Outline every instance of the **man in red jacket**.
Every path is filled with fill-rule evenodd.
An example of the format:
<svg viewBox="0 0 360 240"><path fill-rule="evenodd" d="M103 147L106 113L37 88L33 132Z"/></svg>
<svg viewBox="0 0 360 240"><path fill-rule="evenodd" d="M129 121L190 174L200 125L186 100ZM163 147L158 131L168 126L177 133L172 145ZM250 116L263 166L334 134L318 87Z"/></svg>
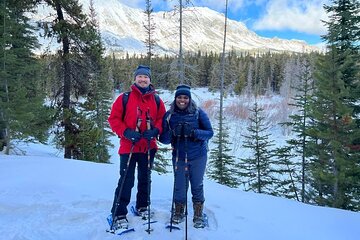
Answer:
<svg viewBox="0 0 360 240"><path fill-rule="evenodd" d="M134 73L134 83L131 87L131 92L127 94L128 100L124 108L123 99L126 93L121 94L114 102L108 120L112 129L120 138L120 147L118 152L120 155L120 178L115 193L113 205L111 211L113 224L110 230L114 232L119 229L128 229L127 212L127 207L130 201L131 195L131 190L134 185L135 168L137 163L137 179L138 181L136 201L136 208L139 213L147 213L149 188L148 163L148 154L150 154L150 169L157 149L156 138L162 131L162 118L166 111L163 101L159 98L159 107L155 98L155 89L151 83L151 69L147 66L139 65Z"/></svg>

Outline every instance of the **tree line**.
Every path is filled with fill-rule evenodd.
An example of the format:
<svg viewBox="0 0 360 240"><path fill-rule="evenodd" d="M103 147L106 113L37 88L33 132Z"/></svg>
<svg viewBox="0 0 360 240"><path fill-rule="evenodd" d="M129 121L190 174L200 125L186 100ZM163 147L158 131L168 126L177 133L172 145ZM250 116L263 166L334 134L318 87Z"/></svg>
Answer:
<svg viewBox="0 0 360 240"><path fill-rule="evenodd" d="M195 87L208 87L210 91L218 91L221 87L225 94L246 94L258 96L269 93L286 95L292 99L291 103L298 111L283 125L291 128L294 137L283 146L274 150L264 125L263 110L256 102L251 110L248 129L243 146L253 151L253 155L245 159L237 159L229 154L228 130L225 119L220 131L215 127L217 134L212 142L219 147L211 149L208 176L221 184L253 191L291 198L308 203L358 211L360 207L360 159L359 52L359 1L334 1L324 9L332 16L327 24L329 32L323 36L328 48L326 53L297 54L293 53L241 53L229 50L221 54L214 52L181 52L181 56L156 56L152 49L156 42L152 36L155 26L151 17L152 10L150 1L146 1L146 11L148 22L144 27L147 33L144 43L148 51L146 55L127 55L121 59L105 55L95 9L91 0L89 15L84 14L77 0L35 0L13 1L1 0L0 17L1 70L0 107L0 146L7 154L16 147L16 140L47 142L51 135L55 144L64 151L64 158L82 159L98 162L109 162L110 134L107 119L115 91L127 91L133 80L133 70L139 64L148 63L152 68L154 85L158 88L173 90L180 81ZM42 36L61 44L57 52L35 55L34 51L40 45L33 31L41 29ZM36 25L31 23L27 13L34 12L39 3L48 6L56 12ZM166 171L167 160L160 156L158 171ZM221 74L223 83L219 81Z"/></svg>

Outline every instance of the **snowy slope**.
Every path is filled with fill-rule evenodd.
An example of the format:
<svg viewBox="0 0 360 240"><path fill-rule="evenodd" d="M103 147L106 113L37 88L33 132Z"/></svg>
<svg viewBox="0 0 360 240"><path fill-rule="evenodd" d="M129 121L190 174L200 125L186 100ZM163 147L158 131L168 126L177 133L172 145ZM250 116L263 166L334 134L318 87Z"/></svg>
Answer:
<svg viewBox="0 0 360 240"><path fill-rule="evenodd" d="M37 156L32 156L30 151L29 156L8 156L0 155L0 239L12 240L29 239L44 240L59 239L98 240L114 239L118 238L105 232L107 225L105 220L111 206L114 188L117 181L118 164L101 164L72 160L65 160L57 157L42 156L38 151ZM210 228L201 230L195 229L189 225L189 239L265 239L288 240L304 239L329 240L335 239L352 240L358 239L359 234L360 214L336 209L311 206L288 200L265 195L244 192L222 186L206 180L205 184L206 194L206 205L205 212L210 216ZM171 201L172 179L171 175L160 176L152 173L153 183L152 206L156 213L155 219L159 221L151 226L155 230L149 235L145 232L146 226L138 228L136 232L125 235L119 239L183 239L183 231L174 231L170 233L163 225L169 217L169 212ZM129 217L130 223L138 222L137 218ZM189 221L192 214L190 209Z"/></svg>

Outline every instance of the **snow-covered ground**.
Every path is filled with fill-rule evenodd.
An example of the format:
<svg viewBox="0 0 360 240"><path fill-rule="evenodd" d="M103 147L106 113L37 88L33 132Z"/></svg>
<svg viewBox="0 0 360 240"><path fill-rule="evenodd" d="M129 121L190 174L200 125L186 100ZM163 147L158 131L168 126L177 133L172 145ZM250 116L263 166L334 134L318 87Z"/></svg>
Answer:
<svg viewBox="0 0 360 240"><path fill-rule="evenodd" d="M139 240L143 239L154 240L177 240L184 239L184 229L170 232L163 227L170 217L173 181L171 173L164 175L152 174L153 181L151 198L152 208L155 212L154 219L158 221L150 226L155 230L149 234L144 230L148 227L141 225L141 221L136 217L129 215L129 223L135 226L136 231L122 236L115 236L105 232L108 227L106 218L109 214L118 177L119 165L117 153L118 140L115 136L112 140L116 148L111 150L113 164L102 164L76 160L62 159L62 153L50 146L38 144L18 145L25 155L4 155L0 152L0 240L97 240L118 239ZM360 235L360 214L353 212L330 208L313 206L282 198L242 191L238 189L232 189L205 179L205 211L209 217L209 227L205 229L196 229L192 227L192 208L190 194L188 195L189 203L189 214L188 239L197 240L216 240L220 239L235 240L239 239L258 240L358 240ZM203 96L211 99L217 96L205 92L201 89L194 93L193 97L200 105L207 101ZM163 97L169 104L173 98L173 94L164 92ZM276 137L281 138L281 133L277 127L273 127ZM235 102L236 98L230 98L226 100L229 104ZM232 131L236 123L231 121ZM132 199L136 196L134 187Z"/></svg>
<svg viewBox="0 0 360 240"><path fill-rule="evenodd" d="M184 230L174 230L170 233L164 226L165 222L169 219L172 193L172 178L171 174L164 175L152 174L153 183L151 199L157 222L152 225L154 231L150 234L144 231L148 226L141 226L140 221L137 217L129 216L130 224L135 225L137 231L121 236L115 236L105 232L107 225L106 218L110 211L113 195L117 180L119 167L118 163L112 164L101 164L84 161L64 159L56 156L56 151L47 146L39 145L30 145L27 149L27 156L0 155L0 240L68 240L145 239L184 239ZM206 180L205 185L206 198L205 211L209 217L210 228L200 230L193 228L191 220L192 214L191 205L189 196L189 218L188 239L208 240L229 239L241 239L262 240L266 239L281 240L311 239L318 240L357 240L360 235L360 214L353 212L329 208L312 206L289 200L266 195L251 193L229 188Z"/></svg>

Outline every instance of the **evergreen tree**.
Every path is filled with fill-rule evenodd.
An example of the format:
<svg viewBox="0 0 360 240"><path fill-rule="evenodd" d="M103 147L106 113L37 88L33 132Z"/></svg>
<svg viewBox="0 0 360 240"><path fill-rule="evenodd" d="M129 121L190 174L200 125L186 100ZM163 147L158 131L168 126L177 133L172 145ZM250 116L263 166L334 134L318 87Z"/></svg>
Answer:
<svg viewBox="0 0 360 240"><path fill-rule="evenodd" d="M299 178L297 174L297 168L296 170L298 164L294 163L291 159L294 157L292 153L292 147L288 145L289 146L282 147L275 149L276 160L272 163L275 165L274 171L276 178L274 182L275 195L282 196L290 199L294 199L300 202L299 193L298 195L299 190L297 186L297 181L298 183Z"/></svg>
<svg viewBox="0 0 360 240"><path fill-rule="evenodd" d="M274 61L274 65L272 71L272 75L270 79L270 88L271 92L278 93L279 93L281 83L282 83L284 76L284 71L283 67L284 67L283 59L282 59L284 55L282 54L278 54L280 55L275 55Z"/></svg>
<svg viewBox="0 0 360 240"><path fill-rule="evenodd" d="M233 88L234 93L239 95L246 90L246 86L248 67L243 58L239 58L239 61L237 70L236 70L238 75L236 79L237 79L234 83L234 90Z"/></svg>
<svg viewBox="0 0 360 240"><path fill-rule="evenodd" d="M271 55L270 53L266 53L266 54L259 56L258 55L255 59L255 74L254 72L255 81L253 84L255 87L259 88L259 94L266 94L266 93L270 94L273 92L273 88L270 86L275 86L275 82L276 82L275 78L276 74L274 72L276 60L277 55Z"/></svg>
<svg viewBox="0 0 360 240"><path fill-rule="evenodd" d="M210 71L213 59L212 55L213 57L212 51L209 55L206 51L205 55L202 56L200 52L198 56L199 58L199 86L203 87L208 86L209 86L210 82Z"/></svg>
<svg viewBox="0 0 360 240"><path fill-rule="evenodd" d="M344 101L349 95L349 89L346 88L342 77L342 73L347 66L346 61L339 66L339 58L344 58L334 46L327 54L319 59L317 70L315 73L316 85L315 97L311 105L310 113L313 120L308 132L312 139L309 145L310 146L309 153L312 157L311 170L311 174L313 179L312 186L312 193L314 202L320 205L329 206L346 209L359 209L359 201L351 195L358 190L359 176L359 158L356 158L350 151L349 145L354 139L358 135L354 135L354 122L345 121L343 116L351 116L352 110ZM360 134L359 130L355 130L356 134Z"/></svg>
<svg viewBox="0 0 360 240"><path fill-rule="evenodd" d="M164 155L170 151L171 149L167 148L169 147L164 146L160 143L158 143L159 147L157 152L156 152L154 164L153 169L160 174L164 174L168 173L168 170L167 170L170 165L169 162L171 161L171 157L170 159L167 159Z"/></svg>
<svg viewBox="0 0 360 240"><path fill-rule="evenodd" d="M54 18L51 22L40 22L39 24L44 30L45 37L56 37L59 43L61 43L61 49L58 53L59 69L55 69L58 73L57 77L60 87L60 94L57 99L59 127L64 129L62 133L59 129L58 144L64 148L64 158L72 158L77 156L76 142L79 131L79 127L76 123L75 117L77 114L79 103L78 98L87 94L90 88L90 82L89 80L94 73L93 57L90 56L95 48L99 48L99 42L98 38L94 38L94 25L91 24L88 17L82 12L82 8L79 4L77 0L44 0L44 2L56 12L56 15L51 15L48 19Z"/></svg>
<svg viewBox="0 0 360 240"><path fill-rule="evenodd" d="M330 5L324 5L325 10L330 16L329 21L325 22L328 29L328 33L322 37L326 41L329 48L335 48L339 54L337 58L337 62L340 66L346 62L347 68L342 68L341 77L349 93L344 100L349 107L353 110L351 117L357 124L353 126L360 129L360 104L358 103L360 99L360 84L359 80L360 68L359 62L360 38L360 4L359 0L332 0ZM360 135L357 135L353 142L355 150L360 148Z"/></svg>
<svg viewBox="0 0 360 240"><path fill-rule="evenodd" d="M242 88L235 86L235 93L239 94L241 93L245 94L249 96L253 93L253 64L251 60L250 62L250 57L248 56L246 57L245 57L242 65L244 66L244 75L243 77L244 87Z"/></svg>
<svg viewBox="0 0 360 240"><path fill-rule="evenodd" d="M248 135L244 135L245 139L242 147L252 150L252 154L248 158L242 159L238 166L239 170L240 181L244 184L246 191L251 190L258 193L264 193L273 194L273 181L274 183L273 171L271 168L271 159L273 155L273 151L270 149L274 144L269 138L270 134L266 134L267 127L265 125L265 118L261 113L265 110L260 107L256 101L252 109L251 108L252 115L249 119L250 121L250 125L247 129L249 133Z"/></svg>
<svg viewBox="0 0 360 240"><path fill-rule="evenodd" d="M108 77L104 60L102 55L104 50L101 41L100 33L96 17L96 14L92 0L90 2L90 19L89 23L91 26L87 32L89 41L91 41L90 48L84 52L87 56L87 59L90 60L90 67L91 73L89 80L89 90L85 96L85 102L79 104L79 111L76 111L74 118L77 120L78 132L75 136L74 147L73 152L77 152L74 158L88 160L98 162L108 162L110 156L108 152L108 147L112 146L109 140L111 133L109 130L109 125L107 119L112 100L112 81Z"/></svg>
<svg viewBox="0 0 360 240"><path fill-rule="evenodd" d="M251 75L252 77L251 79L253 88L252 93L263 95L265 94L267 89L268 89L267 83L271 82L270 81L270 76L272 72L271 67L270 65L270 69L265 68L265 64L263 62L264 60L259 56L256 57L253 57L249 59L253 62L252 66L253 66ZM270 70L267 73L266 70ZM270 74L269 76L266 74Z"/></svg>
<svg viewBox="0 0 360 240"><path fill-rule="evenodd" d="M314 178L313 189L314 200L317 204L353 210L360 210L360 205L358 200L360 196L360 154L357 148L360 138L359 128L360 124L359 115L360 111L359 98L360 94L359 71L359 9L360 3L356 0L333 0L331 5L325 5L325 10L330 14L330 19L326 24L328 28L328 33L322 37L327 43L328 53L319 59L316 80L317 89L311 111L314 121L309 132L312 138L312 148L310 153L313 158L311 171Z"/></svg>
<svg viewBox="0 0 360 240"><path fill-rule="evenodd" d="M27 140L38 140L42 142L46 142L48 129L51 123L50 114L50 109L44 106L44 93L40 90L39 71L39 64L32 51L39 46L37 40L33 33L34 29L30 24L26 13L33 11L36 1L31 0L17 1L8 1L2 0L0 11L0 27L1 31L0 36L1 52L0 60L1 64L0 75L1 82L0 95L0 151L6 146L5 154L9 154L10 148L12 148L12 140L16 139Z"/></svg>
<svg viewBox="0 0 360 240"><path fill-rule="evenodd" d="M290 120L289 122L282 123L283 125L290 126L294 136L291 140L287 140L287 144L291 147L294 157L297 157L301 159L301 201L305 203L305 196L306 192L305 187L308 181L306 178L307 174L307 169L308 161L306 157L306 153L308 145L308 138L307 134L308 126L311 120L309 114L310 102L312 98L313 90L313 83L312 72L313 72L310 60L305 57L303 60L301 73L298 76L299 81L297 86L292 86L296 93L289 105L295 107L296 113L289 116Z"/></svg>
<svg viewBox="0 0 360 240"><path fill-rule="evenodd" d="M228 128L225 127L223 122L222 130L221 135L218 128L214 129L216 130L215 140L212 142L216 145L210 150L210 160L208 166L207 174L211 180L212 179L221 184L226 185L230 187L238 187L239 184L237 179L236 172L237 172L236 168L236 164L233 156L228 153L232 150L229 147L230 144L229 139ZM223 149L220 153L219 149Z"/></svg>

